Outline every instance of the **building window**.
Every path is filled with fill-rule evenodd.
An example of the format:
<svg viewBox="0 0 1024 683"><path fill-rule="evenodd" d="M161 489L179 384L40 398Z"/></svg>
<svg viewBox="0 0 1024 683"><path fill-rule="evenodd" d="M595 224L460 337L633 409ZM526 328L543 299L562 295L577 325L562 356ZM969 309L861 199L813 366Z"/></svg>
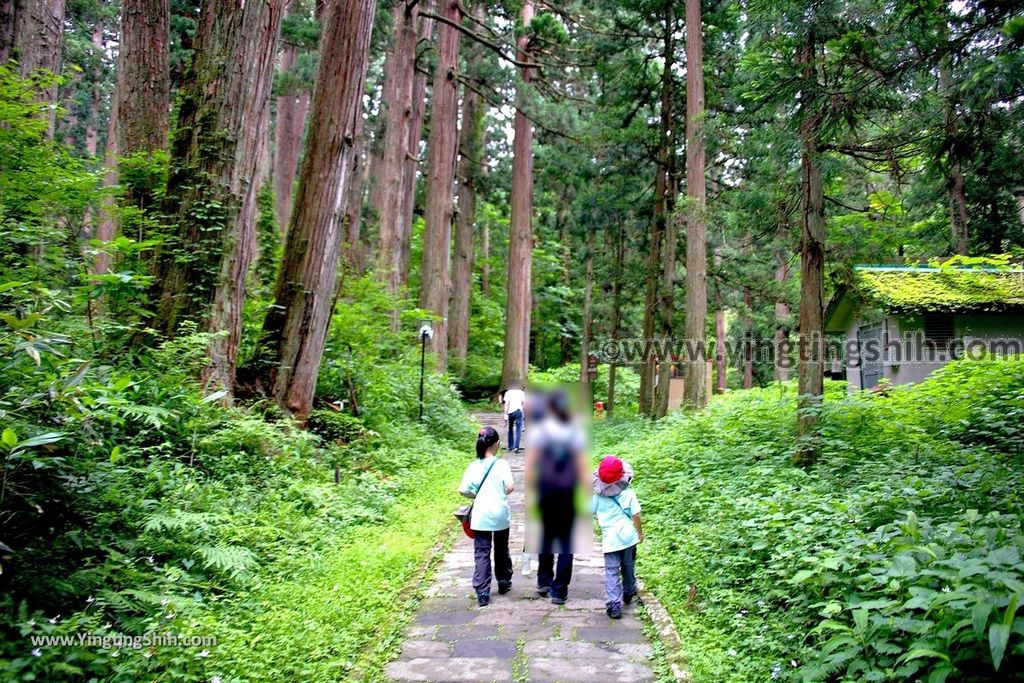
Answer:
<svg viewBox="0 0 1024 683"><path fill-rule="evenodd" d="M925 350L933 350L938 353L938 359L951 359L956 357L956 343L957 338L955 329L954 316L950 314L924 314L923 319Z"/></svg>

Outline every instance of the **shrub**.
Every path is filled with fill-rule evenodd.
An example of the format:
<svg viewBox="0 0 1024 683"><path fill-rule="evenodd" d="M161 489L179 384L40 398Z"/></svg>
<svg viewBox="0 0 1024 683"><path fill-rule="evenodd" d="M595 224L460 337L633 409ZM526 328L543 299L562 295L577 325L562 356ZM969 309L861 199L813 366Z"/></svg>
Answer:
<svg viewBox="0 0 1024 683"><path fill-rule="evenodd" d="M681 632L696 680L737 681L772 680L835 681L907 680L950 681L1020 680L1024 675L1024 619L1017 611L1024 594L1024 573L1021 568L1024 471L1018 434L1002 417L1019 412L1024 381L1024 361L954 362L919 386L896 386L888 396L847 395L843 384L829 384L820 427L822 454L807 471L789 464L795 437L795 394L793 386L772 387L714 397L708 409L698 414L676 413L656 424L620 418L595 424L600 452L614 451L633 460L649 533L640 554L641 574L666 605Z"/></svg>
<svg viewBox="0 0 1024 683"><path fill-rule="evenodd" d="M361 420L351 415L327 409L319 409L312 412L306 426L312 433L316 434L326 441L338 444L347 444L365 435L366 429Z"/></svg>

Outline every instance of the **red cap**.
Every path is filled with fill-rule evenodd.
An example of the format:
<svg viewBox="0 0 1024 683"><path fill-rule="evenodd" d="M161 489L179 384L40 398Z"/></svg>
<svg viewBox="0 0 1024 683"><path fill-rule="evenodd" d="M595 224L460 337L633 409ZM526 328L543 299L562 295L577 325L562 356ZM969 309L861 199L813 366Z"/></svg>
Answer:
<svg viewBox="0 0 1024 683"><path fill-rule="evenodd" d="M603 458L598 469L598 476L600 480L606 484L611 484L620 480L624 474L624 469L622 461L615 456L610 455Z"/></svg>

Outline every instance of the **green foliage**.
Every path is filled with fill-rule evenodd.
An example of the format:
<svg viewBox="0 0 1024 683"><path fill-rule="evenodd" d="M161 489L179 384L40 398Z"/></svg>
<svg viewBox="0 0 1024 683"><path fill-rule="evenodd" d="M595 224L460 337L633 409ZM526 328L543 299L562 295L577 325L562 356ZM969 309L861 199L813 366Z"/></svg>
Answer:
<svg viewBox="0 0 1024 683"><path fill-rule="evenodd" d="M1023 594L1021 514L1024 510L1021 416L1024 409L1024 361L954 362L919 386L896 387L886 396L846 395L843 384L829 384L822 414L822 456L809 471L789 465L794 441L794 387L773 387L716 397L706 412L673 415L659 424L617 419L597 423L599 452L615 452L632 460L649 534L641 552L641 575L671 611L697 680L734 681L775 680L830 681L914 680L949 681L1019 680L1024 673L1024 619L1016 611Z"/></svg>
<svg viewBox="0 0 1024 683"><path fill-rule="evenodd" d="M35 266L26 264L0 280L0 517L5 520L2 538L4 594L0 601L0 679L7 680L264 680L336 680L356 671L372 675L392 652L413 603L408 588L449 519L451 498L439 494L453 489L473 439L472 426L448 378L429 372L423 424L417 423L419 376L414 335L390 330L392 300L371 277L348 280L332 333L320 395L334 405L356 395L360 416L327 408L314 410L308 432L261 402L229 409L222 404L223 392L205 395L199 382L212 336L190 323L155 348L120 352L142 280L122 271L92 281L51 288L29 276ZM167 633L217 638L217 643L193 648L159 644L105 647L79 642L78 636L137 639ZM144 245L123 237L104 247L130 263ZM82 312L101 295L109 312L92 327ZM32 645L31 636L69 636L67 645ZM255 337L256 316L245 334Z"/></svg>
<svg viewBox="0 0 1024 683"><path fill-rule="evenodd" d="M277 223L277 218L275 210L275 198L272 183L267 183L261 189L257 196L257 211L256 222L258 257L253 276L258 288L258 292L272 297L283 248L281 230Z"/></svg>
<svg viewBox="0 0 1024 683"><path fill-rule="evenodd" d="M615 408L621 409L628 414L637 404L640 381L639 374L629 367L616 367ZM529 379L530 385L542 389L580 382L580 363L569 363L546 371L541 371L531 368ZM602 401L607 407L608 401L609 366L603 363L598 366L597 376L593 383L593 391L594 401Z"/></svg>
<svg viewBox="0 0 1024 683"><path fill-rule="evenodd" d="M51 271L65 278L77 275L78 255L75 250L75 242L83 229L83 213L98 197L98 176L90 172L63 146L46 139L48 104L37 102L35 89L52 85L60 80L42 73L29 80L19 78L8 65L0 65L0 232L2 239L0 262L6 280L12 272L20 271L25 280L40 279Z"/></svg>
<svg viewBox="0 0 1024 683"><path fill-rule="evenodd" d="M366 428L359 419L349 414L326 409L312 411L307 424L308 429L326 441L341 444L349 443L366 434Z"/></svg>

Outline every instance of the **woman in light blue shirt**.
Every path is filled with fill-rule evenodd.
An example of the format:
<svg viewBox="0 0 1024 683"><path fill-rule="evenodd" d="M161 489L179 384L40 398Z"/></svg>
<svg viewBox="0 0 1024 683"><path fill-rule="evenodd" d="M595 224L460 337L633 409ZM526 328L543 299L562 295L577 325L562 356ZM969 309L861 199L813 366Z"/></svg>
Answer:
<svg viewBox="0 0 1024 683"><path fill-rule="evenodd" d="M498 583L499 594L506 594L511 588L513 569L509 551L510 511L507 497L515 489L509 462L495 457L500 448L500 438L496 430L487 426L479 432L476 447L476 460L466 467L459 489L460 494L474 501L470 518L470 528L473 532L475 565L473 583L479 606L483 607L489 604L492 570L491 557L492 547L494 556L493 571Z"/></svg>

